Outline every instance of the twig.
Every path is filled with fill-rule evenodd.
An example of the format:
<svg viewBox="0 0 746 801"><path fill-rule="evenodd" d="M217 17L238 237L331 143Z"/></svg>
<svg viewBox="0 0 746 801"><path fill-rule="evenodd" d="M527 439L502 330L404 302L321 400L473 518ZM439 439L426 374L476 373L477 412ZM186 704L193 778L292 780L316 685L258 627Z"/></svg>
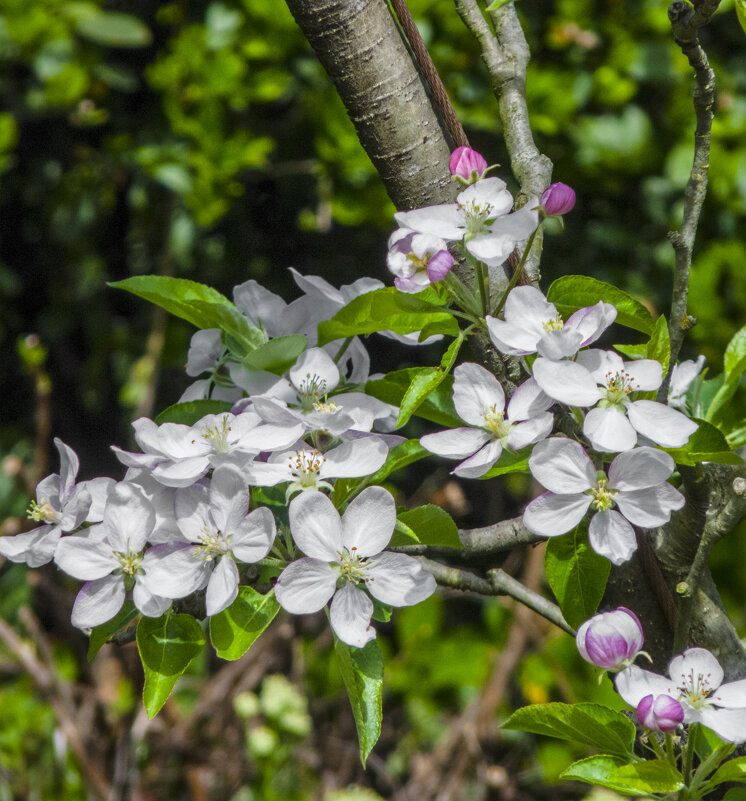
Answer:
<svg viewBox="0 0 746 801"><path fill-rule="evenodd" d="M454 567L447 566L423 557L417 557L420 562L435 578L439 585L487 596L507 595L520 602L573 636L575 632L565 620L558 606L499 569L490 570L487 578L482 578L470 572Z"/></svg>
<svg viewBox="0 0 746 801"><path fill-rule="evenodd" d="M658 392L658 401L665 401L670 383L672 369L675 364L686 332L696 321L687 314L687 299L693 248L701 211L707 190L711 131L713 115L715 76L704 50L699 43L699 30L707 24L719 5L720 0L700 0L692 6L681 0L676 0L670 4L668 11L674 40L687 58L695 73L694 107L696 116L693 163L685 191L685 201L681 231L669 231L668 235L675 252L675 265L669 328L671 348L669 370Z"/></svg>

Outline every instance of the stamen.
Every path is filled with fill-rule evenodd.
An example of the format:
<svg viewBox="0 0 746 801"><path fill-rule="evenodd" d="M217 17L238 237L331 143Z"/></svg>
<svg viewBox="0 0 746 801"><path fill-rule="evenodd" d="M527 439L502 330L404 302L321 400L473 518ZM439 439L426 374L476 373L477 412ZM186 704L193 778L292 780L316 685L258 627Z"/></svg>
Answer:
<svg viewBox="0 0 746 801"><path fill-rule="evenodd" d="M202 435L210 444L216 452L221 453L228 452L230 449L227 439L231 429L228 416L226 414L222 419L222 427L214 426L204 426L202 430Z"/></svg>
<svg viewBox="0 0 746 801"><path fill-rule="evenodd" d="M618 494L618 490L608 489L608 479L604 478L598 479L595 487L587 491L594 499L591 503L591 507L597 511L604 511L610 509L614 504L614 497Z"/></svg>
<svg viewBox="0 0 746 801"><path fill-rule="evenodd" d="M29 519L39 522L44 522L52 524L57 524L61 522L62 516L60 512L54 509L46 498L42 498L41 505L32 500L29 507L26 511Z"/></svg>

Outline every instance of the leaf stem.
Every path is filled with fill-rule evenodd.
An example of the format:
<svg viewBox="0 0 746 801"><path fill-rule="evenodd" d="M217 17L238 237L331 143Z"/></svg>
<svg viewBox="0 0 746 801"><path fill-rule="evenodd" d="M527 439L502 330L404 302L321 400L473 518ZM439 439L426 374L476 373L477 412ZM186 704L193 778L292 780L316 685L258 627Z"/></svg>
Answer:
<svg viewBox="0 0 746 801"><path fill-rule="evenodd" d="M333 363L338 364L340 360L352 342L354 336L350 336L346 338L336 354L333 358Z"/></svg>
<svg viewBox="0 0 746 801"><path fill-rule="evenodd" d="M508 295L516 285L520 277L537 234L541 227L541 223L531 234L524 249L521 259L518 265L515 269L508 285L496 307L493 316L497 316L505 305Z"/></svg>

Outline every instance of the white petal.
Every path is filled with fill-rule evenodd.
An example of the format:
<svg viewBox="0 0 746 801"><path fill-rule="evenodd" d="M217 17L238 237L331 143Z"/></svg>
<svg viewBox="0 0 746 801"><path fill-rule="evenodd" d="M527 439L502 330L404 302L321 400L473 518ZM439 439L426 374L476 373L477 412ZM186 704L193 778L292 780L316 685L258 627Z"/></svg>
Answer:
<svg viewBox="0 0 746 801"><path fill-rule="evenodd" d="M500 352L509 355L525 355L535 352L537 343L543 334L543 329L539 331L532 330L527 327L500 320L488 315L485 319L491 341Z"/></svg>
<svg viewBox="0 0 746 801"><path fill-rule="evenodd" d="M413 605L427 599L436 589L435 579L415 558L402 554L385 552L372 559L367 571L368 576L371 580L366 585L369 592L381 602L397 607Z"/></svg>
<svg viewBox="0 0 746 801"><path fill-rule="evenodd" d="M651 694L655 696L663 694L678 698L679 692L676 683L663 676L641 669L633 664L618 673L614 680L616 690L626 703L635 708L644 697Z"/></svg>
<svg viewBox="0 0 746 801"><path fill-rule="evenodd" d="M210 494L209 487L202 483L190 487L177 490L174 496L174 513L177 524L186 539L190 542L197 543L206 530L214 527L210 512Z"/></svg>
<svg viewBox="0 0 746 801"><path fill-rule="evenodd" d="M631 423L638 432L652 441L663 447L674 448L683 447L699 425L680 412L655 401L645 400L639 400L630 404L627 413Z"/></svg>
<svg viewBox="0 0 746 801"><path fill-rule="evenodd" d="M479 450L472 456L460 463L452 472L460 477L469 478L478 478L485 474L494 464L499 458L503 449L501 442L498 439L489 441Z"/></svg>
<svg viewBox="0 0 746 801"><path fill-rule="evenodd" d="M375 630L370 624L375 605L364 592L347 582L342 588L335 593L330 609L330 622L334 631L339 639L349 645L361 648L376 636Z"/></svg>
<svg viewBox="0 0 746 801"><path fill-rule="evenodd" d="M209 496L211 516L220 531L229 537L236 530L248 513L249 493L247 481L239 469L231 465L224 464L214 470L210 484Z"/></svg>
<svg viewBox="0 0 746 801"><path fill-rule="evenodd" d="M327 603L334 593L338 576L328 562L310 558L302 558L289 564L279 577L275 586L275 595L278 602L287 611L294 614L305 614L319 611Z"/></svg>
<svg viewBox="0 0 746 801"><path fill-rule="evenodd" d="M496 177L482 179L470 185L459 194L457 200L462 205L473 203L482 207L490 206L489 217L496 217L507 214L512 209L513 199L504 180Z"/></svg>
<svg viewBox="0 0 746 801"><path fill-rule="evenodd" d="M530 420L526 420L515 425L511 430L507 437L506 444L511 448L515 450L519 450L529 445L534 444L546 438L552 431L554 420L553 414L546 412Z"/></svg>
<svg viewBox="0 0 746 801"><path fill-rule="evenodd" d="M224 556L218 562L209 579L206 592L206 612L208 616L215 615L227 608L237 597L239 576L235 562L230 557Z"/></svg>
<svg viewBox="0 0 746 801"><path fill-rule="evenodd" d="M709 701L720 706L731 708L741 708L746 709L746 679L742 679L736 681L723 684L710 696Z"/></svg>
<svg viewBox="0 0 746 801"><path fill-rule="evenodd" d="M546 411L553 405L554 401L542 391L534 379L530 378L522 383L515 391L510 400L507 407L507 417L512 422L528 420L537 416Z"/></svg>
<svg viewBox="0 0 746 801"><path fill-rule="evenodd" d="M267 487L274 486L280 483L292 481L293 477L292 471L288 464L288 458L292 458L295 454L286 452L282 455L284 458L283 462L266 462L254 461L247 465L245 471L246 479L249 485L254 486Z"/></svg>
<svg viewBox="0 0 746 801"><path fill-rule="evenodd" d="M552 493L545 493L528 504L523 514L523 523L528 530L541 536L558 536L571 530L584 518L592 499L584 494L562 495L556 495Z"/></svg>
<svg viewBox="0 0 746 801"><path fill-rule="evenodd" d="M597 384L605 385L608 374L615 375L621 372L624 368L624 361L620 355L612 351L597 349L582 350L576 357L576 363L581 365L590 372Z"/></svg>
<svg viewBox="0 0 746 801"><path fill-rule="evenodd" d="M583 432L590 442L593 448L598 451L614 453L633 449L637 442L637 433L623 412L615 407L609 407L601 408L597 407L587 412L583 425Z"/></svg>
<svg viewBox="0 0 746 801"><path fill-rule="evenodd" d="M634 529L618 512L611 510L607 510L597 513L591 520L589 526L589 542L595 552L607 558L615 565L619 565L629 560L637 548L637 544Z"/></svg>
<svg viewBox="0 0 746 801"><path fill-rule="evenodd" d="M113 618L119 611L124 603L125 595L124 585L121 576L107 576L97 580L86 583L79 592L74 603L71 618L72 623L76 628L86 629L98 626Z"/></svg>
<svg viewBox="0 0 746 801"><path fill-rule="evenodd" d="M663 483L653 487L626 492L622 491L614 498L619 511L633 524L645 528L652 528L663 525L670 519L672 511L682 508L685 502L684 496L669 484Z"/></svg>
<svg viewBox="0 0 746 801"><path fill-rule="evenodd" d="M145 616L155 618L159 617L168 609L171 604L171 599L165 598L154 594L148 590L142 580L136 580L133 590L133 601L137 609Z"/></svg>
<svg viewBox="0 0 746 801"><path fill-rule="evenodd" d="M426 450L441 457L455 459L463 459L471 456L479 450L490 438L490 434L482 429L462 428L457 428L426 435L420 438L420 443Z"/></svg>
<svg viewBox="0 0 746 801"><path fill-rule="evenodd" d="M489 267L496 267L504 263L515 247L520 238L508 233L495 233L491 232L478 235L466 243L466 247L470 254L478 260L484 263Z"/></svg>
<svg viewBox="0 0 746 801"><path fill-rule="evenodd" d="M327 452L319 472L321 478L351 477L349 478L366 476L374 473L382 467L388 455L388 449L384 441L376 437L367 437L346 443Z"/></svg>
<svg viewBox="0 0 746 801"><path fill-rule="evenodd" d="M59 541L55 554L55 562L62 570L77 579L86 581L101 578L119 567L119 563L113 555L111 545L107 542L92 541L88 536L68 536Z"/></svg>
<svg viewBox="0 0 746 801"><path fill-rule="evenodd" d="M315 394L324 395L337 387L340 379L339 370L333 360L326 352L319 348L311 348L304 353L290 370L288 374L292 383L299 392L308 387L309 381L314 381Z"/></svg>
<svg viewBox="0 0 746 801"><path fill-rule="evenodd" d="M104 515L105 524L108 531L108 540L114 546L114 550L139 552L143 549L155 524L155 510L143 491L138 485L125 482L120 482L111 488L106 503Z"/></svg>
<svg viewBox="0 0 746 801"><path fill-rule="evenodd" d="M201 552L192 546L182 547L175 545L163 545L149 549L141 566L145 573L142 580L149 591L160 596L174 599L184 597L205 586L208 581L213 568L213 562L200 559Z"/></svg>
<svg viewBox="0 0 746 801"><path fill-rule="evenodd" d="M359 557L373 556L383 550L391 539L396 522L396 507L394 499L390 492L381 487L375 486L363 490L350 504L342 517L342 542L351 554L354 549Z"/></svg>
<svg viewBox="0 0 746 801"><path fill-rule="evenodd" d="M671 680L680 686L690 682L694 678L694 686L698 685L697 676L707 677L709 688L713 690L719 688L724 678L724 672L717 658L709 650L695 646L686 650L680 655L673 658L669 664L668 671Z"/></svg>
<svg viewBox="0 0 746 801"><path fill-rule="evenodd" d="M289 506L289 519L292 536L296 543L307 556L330 562L338 561L338 555L343 546L342 523L339 515L330 499L324 494L317 492L303 492L292 500Z"/></svg>
<svg viewBox="0 0 746 801"><path fill-rule="evenodd" d="M287 304L281 297L268 290L257 282L251 279L235 287L233 291L233 299L240 311L244 314L255 324L261 322L267 330L282 320ZM276 336L276 333L271 333L271 336Z"/></svg>
<svg viewBox="0 0 746 801"><path fill-rule="evenodd" d="M631 379L634 390L645 391L651 391L656 390L661 386L663 375L662 367L659 361L648 359L639 359L641 360L628 361L624 362L624 369Z"/></svg>
<svg viewBox="0 0 746 801"><path fill-rule="evenodd" d="M24 562L31 567L39 567L50 562L53 558L61 536L61 527L52 525L43 525L31 531L16 535L0 537L0 554L13 562L19 563Z"/></svg>
<svg viewBox="0 0 746 801"><path fill-rule="evenodd" d="M532 370L534 379L545 393L556 400L567 405L582 407L592 406L603 396L598 388L596 381L588 370L578 363L567 361L555 361L540 357L535 360Z"/></svg>
<svg viewBox="0 0 746 801"><path fill-rule="evenodd" d="M69 494L75 482L75 479L79 470L79 460L77 455L74 450L60 440L59 438L55 437L54 442L59 454L60 460L60 489L61 497L63 501Z"/></svg>
<svg viewBox="0 0 746 801"><path fill-rule="evenodd" d="M413 210L408 212L399 212L394 215L396 221L399 226L409 228L421 233L429 233L446 240L459 240L463 238L465 221L462 213L458 211L456 204L442 204Z"/></svg>
<svg viewBox="0 0 746 801"><path fill-rule="evenodd" d="M186 458L176 462L162 462L153 469L153 475L158 481L166 486L175 487L188 487L205 475L210 467L210 461L205 455L191 458Z"/></svg>
<svg viewBox="0 0 746 801"><path fill-rule="evenodd" d="M612 462L608 470L609 486L613 489L628 491L646 488L664 482L674 471L675 463L670 455L655 448L644 446L618 455Z"/></svg>
<svg viewBox="0 0 746 801"><path fill-rule="evenodd" d="M700 711L700 720L702 724L717 734L721 739L731 743L741 743L746 742L746 709L704 709Z"/></svg>
<svg viewBox="0 0 746 801"><path fill-rule="evenodd" d="M617 310L613 305L600 301L593 306L581 308L570 316L566 322L564 327L573 328L579 331L583 335L582 347L595 342L617 317Z"/></svg>
<svg viewBox="0 0 746 801"><path fill-rule="evenodd" d="M266 507L259 507L253 511L242 521L237 529L232 532L231 549L233 554L239 561L247 563L254 563L265 557L269 551L276 536L276 524L271 511Z"/></svg>
<svg viewBox="0 0 746 801"><path fill-rule="evenodd" d="M577 352L581 345L582 335L577 331L565 327L561 329L550 331L544 334L539 340L536 347L539 356L547 358L551 360L556 361L574 356Z"/></svg>
<svg viewBox="0 0 746 801"><path fill-rule="evenodd" d="M529 462L529 467L534 478L547 489L556 494L570 494L584 492L595 485L596 471L592 462L580 444L567 438L554 437L538 443L533 449Z"/></svg>
<svg viewBox="0 0 746 801"><path fill-rule="evenodd" d="M502 412L505 407L505 395L501 386L495 377L489 371L477 364L471 363L466 363L457 367L454 372L453 401L457 412L464 421L472 425L483 426L485 422L484 415L486 411L493 411Z"/></svg>
<svg viewBox="0 0 746 801"><path fill-rule="evenodd" d="M82 482L79 486L85 489L91 495L91 504L86 518L86 522L95 523L102 521L106 502L109 492L116 483L113 479L102 477Z"/></svg>
<svg viewBox="0 0 746 801"><path fill-rule="evenodd" d="M541 291L531 286L518 286L511 291L506 301L504 315L506 321L536 332L539 337L545 332L544 324L557 318L558 313L556 307L548 301Z"/></svg>

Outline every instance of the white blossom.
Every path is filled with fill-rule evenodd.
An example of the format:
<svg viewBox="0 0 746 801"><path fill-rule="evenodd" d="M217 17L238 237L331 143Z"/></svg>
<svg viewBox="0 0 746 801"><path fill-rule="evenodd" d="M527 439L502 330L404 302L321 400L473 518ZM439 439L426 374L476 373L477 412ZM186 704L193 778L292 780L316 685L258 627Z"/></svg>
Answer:
<svg viewBox="0 0 746 801"><path fill-rule="evenodd" d="M687 409L687 400L686 396L689 389L694 380L701 372L704 366L705 360L705 355L700 355L696 361L690 360L686 360L674 366L671 377L668 394L668 405L682 409Z"/></svg>

